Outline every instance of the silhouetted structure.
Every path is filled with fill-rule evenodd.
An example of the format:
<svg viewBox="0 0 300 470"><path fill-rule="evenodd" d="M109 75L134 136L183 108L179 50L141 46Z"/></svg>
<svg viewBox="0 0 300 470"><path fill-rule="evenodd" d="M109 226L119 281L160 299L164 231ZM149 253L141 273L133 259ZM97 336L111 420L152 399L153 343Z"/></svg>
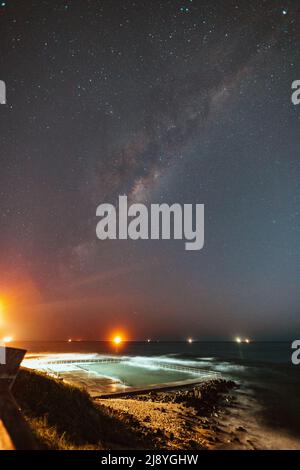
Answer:
<svg viewBox="0 0 300 470"><path fill-rule="evenodd" d="M26 352L25 350L10 348L6 348L6 354L5 364L0 364L0 450L23 450L36 449L37 447L36 443L21 413L17 404L12 395L11 390L19 369L21 363Z"/></svg>

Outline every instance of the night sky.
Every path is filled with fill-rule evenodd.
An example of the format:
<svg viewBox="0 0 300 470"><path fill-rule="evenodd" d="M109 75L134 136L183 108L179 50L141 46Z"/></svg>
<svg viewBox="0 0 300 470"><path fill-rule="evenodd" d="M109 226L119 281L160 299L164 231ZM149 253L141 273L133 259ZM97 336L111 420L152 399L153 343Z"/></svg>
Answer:
<svg viewBox="0 0 300 470"><path fill-rule="evenodd" d="M300 107L291 103L291 83L300 78L300 10L298 1L126 0L9 0L0 3L0 79L6 81L8 105L0 106L0 270L0 296L2 304L2 331L19 339L104 339L115 327L126 331L129 339L185 339L188 335L198 339L233 339L237 334L259 339L294 339L300 330ZM115 203L120 194L127 194L131 202L205 204L205 246L202 251L187 252L182 241L99 241L96 237L96 207L103 202Z"/></svg>

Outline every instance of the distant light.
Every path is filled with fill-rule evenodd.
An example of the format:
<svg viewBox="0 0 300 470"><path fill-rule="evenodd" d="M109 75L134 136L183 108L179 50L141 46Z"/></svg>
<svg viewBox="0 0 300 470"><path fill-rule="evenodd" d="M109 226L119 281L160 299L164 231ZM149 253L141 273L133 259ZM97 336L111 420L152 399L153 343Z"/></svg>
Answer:
<svg viewBox="0 0 300 470"><path fill-rule="evenodd" d="M121 344L122 343L122 339L121 336L115 336L113 340L113 342L117 345Z"/></svg>
<svg viewBox="0 0 300 470"><path fill-rule="evenodd" d="M192 338L188 338L188 340L187 340L189 344L192 344L193 343L193 339Z"/></svg>
<svg viewBox="0 0 300 470"><path fill-rule="evenodd" d="M151 339L148 339L147 342L150 343L151 341Z"/></svg>
<svg viewBox="0 0 300 470"><path fill-rule="evenodd" d="M72 339L68 339L68 343L71 343L72 341Z"/></svg>
<svg viewBox="0 0 300 470"><path fill-rule="evenodd" d="M3 343L7 344L8 343L12 342L13 341L13 337L11 336L7 336L3 338Z"/></svg>
<svg viewBox="0 0 300 470"><path fill-rule="evenodd" d="M288 13L288 10L287 9L283 9L285 10L282 10L282 13L285 17Z"/></svg>
<svg viewBox="0 0 300 470"><path fill-rule="evenodd" d="M251 341L247 338L246 337L245 341L248 345L250 342Z"/></svg>
<svg viewBox="0 0 300 470"><path fill-rule="evenodd" d="M237 343L241 343L242 341L240 337L237 337L236 340Z"/></svg>

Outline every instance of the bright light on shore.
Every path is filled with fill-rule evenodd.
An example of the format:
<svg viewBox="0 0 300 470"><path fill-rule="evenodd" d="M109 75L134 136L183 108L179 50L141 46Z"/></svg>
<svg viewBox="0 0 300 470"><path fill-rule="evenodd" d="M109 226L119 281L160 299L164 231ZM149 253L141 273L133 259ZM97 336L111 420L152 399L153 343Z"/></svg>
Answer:
<svg viewBox="0 0 300 470"><path fill-rule="evenodd" d="M249 344L251 342L249 338L245 338L245 339L240 337L236 337L235 340L236 342L240 344L243 343Z"/></svg>
<svg viewBox="0 0 300 470"><path fill-rule="evenodd" d="M193 339L192 338L188 338L188 340L187 340L189 344L192 344L193 343Z"/></svg>
<svg viewBox="0 0 300 470"><path fill-rule="evenodd" d="M116 344L114 345L118 345L122 343L122 337L118 335L119 336L115 336L113 340L113 342Z"/></svg>
<svg viewBox="0 0 300 470"><path fill-rule="evenodd" d="M4 337L2 341L6 344L11 342L13 341L13 337L11 336L8 336Z"/></svg>
<svg viewBox="0 0 300 470"><path fill-rule="evenodd" d="M68 343L71 343L72 341L72 339L68 339Z"/></svg>

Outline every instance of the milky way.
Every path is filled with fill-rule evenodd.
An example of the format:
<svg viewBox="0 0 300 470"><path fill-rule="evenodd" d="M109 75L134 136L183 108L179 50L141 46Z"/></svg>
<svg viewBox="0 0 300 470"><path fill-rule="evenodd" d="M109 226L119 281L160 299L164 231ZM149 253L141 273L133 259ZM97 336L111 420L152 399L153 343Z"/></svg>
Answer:
<svg viewBox="0 0 300 470"><path fill-rule="evenodd" d="M300 111L291 102L291 83L300 78L299 6L293 1L149 1L29 0L25 2L3 2L0 11L0 77L7 85L7 105L0 107L1 145L0 204L1 294L9 303L11 328L21 338L63 338L73 336L94 339L103 337L111 327L122 326L130 331L133 338L153 337L182 339L188 336L229 339L237 334L262 338L289 338L299 323L299 241ZM96 207L103 202L114 203L124 193L133 202L206 204L206 247L198 254L183 253L180 242L99 241L96 237Z"/></svg>

